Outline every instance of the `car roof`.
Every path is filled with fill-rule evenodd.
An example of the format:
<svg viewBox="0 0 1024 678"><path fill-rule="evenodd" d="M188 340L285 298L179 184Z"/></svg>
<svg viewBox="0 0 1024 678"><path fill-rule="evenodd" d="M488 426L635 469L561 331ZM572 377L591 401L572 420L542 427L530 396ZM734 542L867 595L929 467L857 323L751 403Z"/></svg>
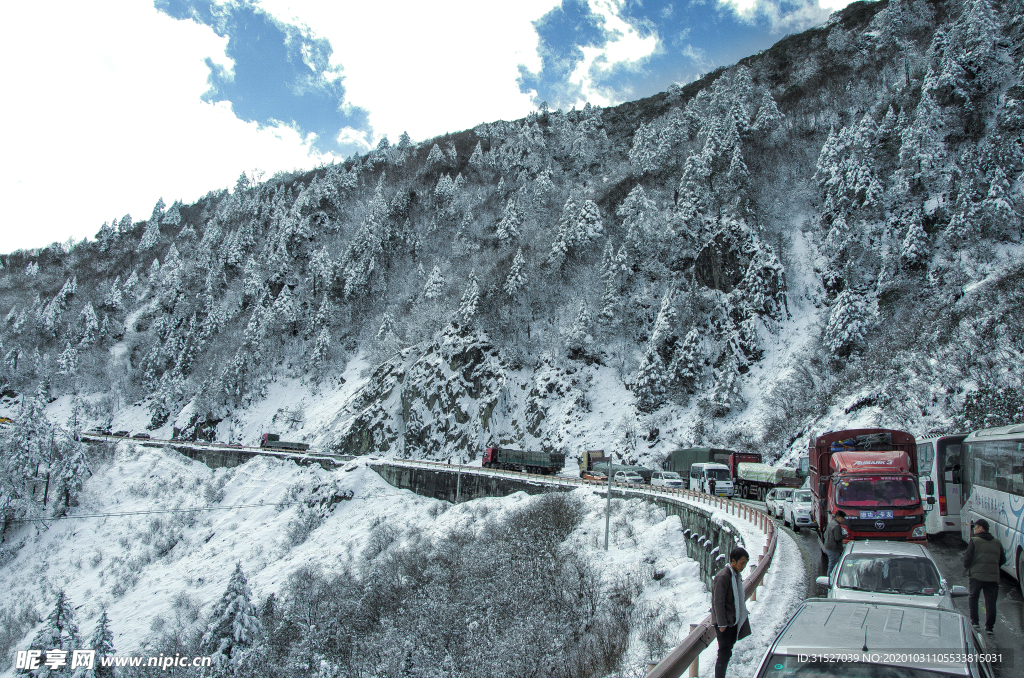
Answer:
<svg viewBox="0 0 1024 678"><path fill-rule="evenodd" d="M915 543L883 540L858 540L851 543L850 553L861 554L887 554L903 556L910 556L931 557L924 545Z"/></svg>
<svg viewBox="0 0 1024 678"><path fill-rule="evenodd" d="M828 599L807 599L801 606L775 641L773 652L780 654L794 654L805 651L826 650L830 652L861 651L865 644L870 652L911 649L918 651L938 650L959 651L965 647L963 615L955 611L903 604L873 603Z"/></svg>

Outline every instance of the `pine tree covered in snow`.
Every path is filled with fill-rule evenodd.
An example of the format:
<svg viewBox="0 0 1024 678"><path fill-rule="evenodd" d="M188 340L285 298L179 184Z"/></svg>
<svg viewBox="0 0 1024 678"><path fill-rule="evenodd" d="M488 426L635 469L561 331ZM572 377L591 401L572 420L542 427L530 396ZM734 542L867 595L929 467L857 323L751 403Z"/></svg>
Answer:
<svg viewBox="0 0 1024 678"><path fill-rule="evenodd" d="M113 632L110 627L110 621L107 613L104 609L97 621L95 628L87 643L86 647L95 651L94 668L87 670L84 674L84 678L114 678L116 674L114 667L102 665L101 658L110 657L116 653L113 642Z"/></svg>
<svg viewBox="0 0 1024 678"><path fill-rule="evenodd" d="M210 676L225 676L234 674L234 667L240 663L245 652L250 649L260 636L261 630L255 607L251 600L251 592L239 561L231 576L225 591L211 612L206 628L201 640L200 651L213 658L212 670L208 669Z"/></svg>

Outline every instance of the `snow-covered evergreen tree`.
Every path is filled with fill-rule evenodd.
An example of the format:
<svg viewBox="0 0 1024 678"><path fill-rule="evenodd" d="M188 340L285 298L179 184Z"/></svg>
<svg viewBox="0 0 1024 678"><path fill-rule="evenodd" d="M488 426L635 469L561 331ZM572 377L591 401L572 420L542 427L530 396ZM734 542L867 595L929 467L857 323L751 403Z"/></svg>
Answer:
<svg viewBox="0 0 1024 678"><path fill-rule="evenodd" d="M459 314L459 318L464 325L470 325L477 314L480 300L480 289L474 272L470 272L468 284L460 301Z"/></svg>
<svg viewBox="0 0 1024 678"><path fill-rule="evenodd" d="M213 670L210 675L219 676L234 675L234 669L242 659L242 655L258 640L261 630L255 607L251 600L251 592L239 561L231 576L224 593L211 612L207 626L200 643L200 651L213 658Z"/></svg>
<svg viewBox="0 0 1024 678"><path fill-rule="evenodd" d="M874 314L870 304L863 294L847 288L841 292L832 306L824 334L825 347L837 358L845 357L862 346L873 323Z"/></svg>
<svg viewBox="0 0 1024 678"><path fill-rule="evenodd" d="M446 286L446 281L441 271L439 266L435 265L432 270L431 273L424 286L423 293L424 298L431 300L439 299L443 296Z"/></svg>
<svg viewBox="0 0 1024 678"><path fill-rule="evenodd" d="M522 289L526 282L525 265L525 261L521 246L517 251L512 263L509 273L505 281L503 289L509 296L515 298Z"/></svg>
<svg viewBox="0 0 1024 678"><path fill-rule="evenodd" d="M115 678L116 672L114 667L103 665L101 658L110 657L116 653L113 643L113 632L110 627L110 621L107 613L104 609L97 621L95 628L85 648L95 650L94 667L85 671L83 678Z"/></svg>

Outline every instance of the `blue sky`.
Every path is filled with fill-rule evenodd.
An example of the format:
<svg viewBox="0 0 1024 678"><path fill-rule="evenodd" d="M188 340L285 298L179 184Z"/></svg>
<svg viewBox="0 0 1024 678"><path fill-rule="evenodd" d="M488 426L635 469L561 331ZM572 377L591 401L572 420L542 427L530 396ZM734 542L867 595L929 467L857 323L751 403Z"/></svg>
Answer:
<svg viewBox="0 0 1024 678"><path fill-rule="evenodd" d="M317 166L371 148L385 134L393 141L405 130L417 141L489 121L522 117L543 100L554 110L591 103L606 106L650 95L766 48L785 35L817 25L846 0L528 0L502 4L463 0L353 2L316 0L106 0L98 5L61 0L48 3L18 3L5 12L12 37L0 45L6 64L22 64L5 72L7 100L20 102L0 111L5 128L0 196L6 205L3 252L94 236L102 222L129 213L144 220L158 198L191 202L213 189L230 187L242 171L272 173ZM46 27L46 44L39 43L39 27Z"/></svg>

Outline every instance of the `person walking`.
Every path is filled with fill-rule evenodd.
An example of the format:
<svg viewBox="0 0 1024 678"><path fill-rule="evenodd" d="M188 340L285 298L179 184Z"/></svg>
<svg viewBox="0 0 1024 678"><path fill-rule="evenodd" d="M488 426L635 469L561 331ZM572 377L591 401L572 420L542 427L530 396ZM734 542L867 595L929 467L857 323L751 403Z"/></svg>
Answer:
<svg viewBox="0 0 1024 678"><path fill-rule="evenodd" d="M715 495L716 484L716 480L714 476L711 476L708 481L708 487L709 491L708 493L713 496Z"/></svg>
<svg viewBox="0 0 1024 678"><path fill-rule="evenodd" d="M749 559L748 551L738 546L731 551L729 565L725 566L714 578L712 584L712 617L718 643L718 652L715 670L715 678L725 678L728 663L731 658L733 647L737 641L750 635L751 631L745 603L744 589L741 574Z"/></svg>
<svg viewBox="0 0 1024 678"><path fill-rule="evenodd" d="M833 516L832 520L827 525L824 535L823 547L828 558L828 564L826 576L830 576L842 553L844 536L842 526L845 521L846 513L842 510L837 510Z"/></svg>
<svg viewBox="0 0 1024 678"><path fill-rule="evenodd" d="M990 534L988 521L979 518L973 525L973 534L964 556L964 566L965 574L969 579L969 590L968 603L971 622L975 629L979 629L979 596L984 593L986 613L985 632L991 636L994 632L994 626L996 619L996 605L1000 575L1000 568L1006 561L1006 556L1001 543Z"/></svg>

